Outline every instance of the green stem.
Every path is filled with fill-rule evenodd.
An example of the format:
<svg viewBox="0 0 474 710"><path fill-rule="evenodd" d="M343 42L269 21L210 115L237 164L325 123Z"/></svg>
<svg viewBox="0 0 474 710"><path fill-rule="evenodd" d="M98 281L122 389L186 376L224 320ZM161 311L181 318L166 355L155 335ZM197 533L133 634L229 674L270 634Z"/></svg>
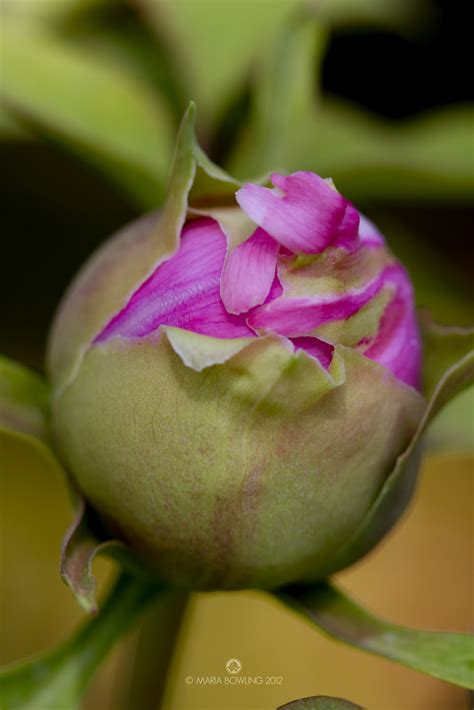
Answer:
<svg viewBox="0 0 474 710"><path fill-rule="evenodd" d="M141 621L137 639L125 661L127 668L125 688L120 687L120 694L124 699L121 704L124 710L155 710L161 707L166 689L167 678L188 601L188 594L177 590L168 590L160 597L159 602L152 605L147 611Z"/></svg>
<svg viewBox="0 0 474 710"><path fill-rule="evenodd" d="M122 573L97 616L88 621L75 635L60 648L44 656L2 671L0 675L0 707L4 710L14 709L19 710L36 709L40 707L60 707L65 710L79 707L83 695L96 669L116 643L148 605L164 588L142 578L134 577L127 573Z"/></svg>

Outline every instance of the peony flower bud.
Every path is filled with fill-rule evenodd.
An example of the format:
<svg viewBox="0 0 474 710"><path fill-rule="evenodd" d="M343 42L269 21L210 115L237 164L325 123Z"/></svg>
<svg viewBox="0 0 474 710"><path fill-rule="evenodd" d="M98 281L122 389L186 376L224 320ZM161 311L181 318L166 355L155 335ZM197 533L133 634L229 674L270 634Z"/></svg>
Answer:
<svg viewBox="0 0 474 710"><path fill-rule="evenodd" d="M391 254L377 228L334 188L334 184L310 172L271 175L272 187L246 183L223 206L191 208L173 246L168 221L171 207L143 218L113 237L93 258L70 290L56 320L50 348L50 367L54 384L53 423L56 439L76 483L108 526L164 578L191 588L273 587L285 583L318 579L358 527L420 421L426 401L419 392L421 351L412 286L404 268Z"/></svg>

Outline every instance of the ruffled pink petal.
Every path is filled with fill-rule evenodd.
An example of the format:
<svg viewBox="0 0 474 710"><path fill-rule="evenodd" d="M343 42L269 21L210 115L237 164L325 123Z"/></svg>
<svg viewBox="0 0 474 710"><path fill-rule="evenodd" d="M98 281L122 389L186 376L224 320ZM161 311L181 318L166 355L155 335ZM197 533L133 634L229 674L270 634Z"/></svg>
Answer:
<svg viewBox="0 0 474 710"><path fill-rule="evenodd" d="M391 272L395 267L389 266L374 278L360 288L336 294L299 297L281 297L266 305L256 308L249 316L247 320L249 326L257 332L273 332L290 337L309 335L318 327L326 323L346 319L353 315L379 292Z"/></svg>
<svg viewBox="0 0 474 710"><path fill-rule="evenodd" d="M102 342L116 336L129 338L146 336L162 325L175 326L197 333L222 338L250 337L255 335L246 324L244 318L229 314L224 307L220 295L220 279L226 252L226 237L213 219L200 219L189 223L183 229L179 250L167 261L159 266L134 294L126 306L107 325L95 341Z"/></svg>
<svg viewBox="0 0 474 710"><path fill-rule="evenodd" d="M422 354L421 338L416 320L413 289L406 271L399 265L389 276L388 282L393 284L396 289L394 297L387 306L382 317L378 334L369 346L364 352L365 356L376 361L391 370L398 379L414 387L419 389L420 385Z"/></svg>
<svg viewBox="0 0 474 710"><path fill-rule="evenodd" d="M299 337L291 339L291 340L296 350L303 349L312 357L318 360L327 371L331 363L334 350L334 346L331 344L314 337Z"/></svg>
<svg viewBox="0 0 474 710"><path fill-rule="evenodd" d="M362 246L374 246L376 247L384 245L384 239L375 224L361 213L359 213L360 220L359 227L359 238Z"/></svg>
<svg viewBox="0 0 474 710"><path fill-rule="evenodd" d="M360 244L359 233L360 215L357 209L348 200L346 203L343 219L336 231L331 242L331 246L344 248L349 251L353 251L358 248Z"/></svg>
<svg viewBox="0 0 474 710"><path fill-rule="evenodd" d="M238 314L246 312L252 308L263 303L269 294L276 272L277 258L279 246L277 242L259 227L247 240L238 246L229 253L225 262L221 278L221 296L226 309L229 313Z"/></svg>
<svg viewBox="0 0 474 710"><path fill-rule="evenodd" d="M271 179L275 189L266 188L255 184L246 184L236 194L237 202L250 218L281 244L296 253L321 253L338 236L338 230L342 229L342 238L347 242L350 233L354 228L354 219L351 211L346 216L347 201L323 179L314 173L301 171L287 176L272 174ZM352 236L357 240L357 228Z"/></svg>

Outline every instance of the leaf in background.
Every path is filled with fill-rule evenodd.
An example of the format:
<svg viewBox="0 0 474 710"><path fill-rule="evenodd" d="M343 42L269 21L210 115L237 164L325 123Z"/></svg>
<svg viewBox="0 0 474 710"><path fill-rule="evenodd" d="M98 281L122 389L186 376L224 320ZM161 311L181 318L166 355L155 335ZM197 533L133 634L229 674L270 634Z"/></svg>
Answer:
<svg viewBox="0 0 474 710"><path fill-rule="evenodd" d="M472 455L474 444L473 433L474 387L471 387L459 395L442 410L430 425L424 439L425 446L430 453L458 453Z"/></svg>
<svg viewBox="0 0 474 710"><path fill-rule="evenodd" d="M380 26L406 33L419 33L421 26L425 30L431 27L436 18L436 13L433 3L428 0L323 0L318 3L320 15L323 20L333 26L354 26L359 25L363 26L370 25Z"/></svg>
<svg viewBox="0 0 474 710"><path fill-rule="evenodd" d="M354 200L367 198L409 202L425 198L460 201L472 198L474 191L474 165L468 147L473 145L472 132L474 109L468 106L455 106L434 110L416 118L391 124L353 106L334 101L324 101L316 122L306 127L307 133L304 153L294 154L294 165L289 165L288 170L307 168L332 177L340 190Z"/></svg>
<svg viewBox="0 0 474 710"><path fill-rule="evenodd" d="M97 667L119 639L163 589L155 583L147 582L123 573L98 615L89 620L71 639L57 649L40 657L0 670L0 707L4 710L38 710L38 708L58 708L70 710L80 709L83 695ZM157 639L158 646L161 639Z"/></svg>
<svg viewBox="0 0 474 710"><path fill-rule="evenodd" d="M474 687L474 635L461 633L420 631L393 625L378 619L327 583L321 583L313 587L288 587L281 590L275 594L281 601L305 616L332 637L359 648L390 659L408 667L458 685L469 688Z"/></svg>
<svg viewBox="0 0 474 710"><path fill-rule="evenodd" d="M278 707L277 710L363 710L362 707L346 700L340 698L325 696L314 696L295 700Z"/></svg>
<svg viewBox="0 0 474 710"><path fill-rule="evenodd" d="M300 133L300 127L308 124L308 116L315 115L315 91L321 77L316 75L316 66L320 69L326 46L327 31L319 22L319 13L308 8L293 15L282 29L272 48L268 53L257 74L250 119L243 131L242 140L234 160L231 164L231 170L239 175L256 175L286 167L292 163L294 152L302 153L305 146L298 146L299 140L306 141L306 132Z"/></svg>
<svg viewBox="0 0 474 710"><path fill-rule="evenodd" d="M422 312L420 316L422 330L424 349L423 369L424 391L429 395L433 392L444 373L455 363L469 356L469 352L474 350L474 328L461 328L442 325L433 321L428 313Z"/></svg>
<svg viewBox="0 0 474 710"><path fill-rule="evenodd" d="M450 200L464 200L472 198L474 191L474 162L468 147L473 146L472 131L474 108L467 106L453 106L436 110L403 122L389 123L364 110L338 100L316 99L317 69L323 59L325 7L323 3L312 11L313 19L305 25L296 16L285 26L257 72L253 86L251 120L235 144L229 163L229 170L242 179L276 168L287 171L310 170L333 178L339 190L353 200L378 199L409 202L423 198ZM311 38L311 25L315 34Z"/></svg>
<svg viewBox="0 0 474 710"><path fill-rule="evenodd" d="M3 65L2 80L2 92L7 108L54 141L60 142L101 169L124 188L144 207L157 206L162 198L172 150L174 131L168 109L157 94L153 94L140 82L123 70L74 50L50 34L19 23L4 22L2 38Z"/></svg>
<svg viewBox="0 0 474 710"><path fill-rule="evenodd" d="M47 440L48 386L42 377L27 368L0 355L0 429L15 432L42 440Z"/></svg>
<svg viewBox="0 0 474 710"><path fill-rule="evenodd" d="M180 64L182 74L187 80L189 94L187 98L197 101L200 111L200 131L205 136L209 134L209 121L214 126L216 116L225 103L233 96L245 80L251 64L272 41L294 10L306 6L301 0L278 0L254 2L238 0L226 0L220 3L213 0L172 0L133 0L143 8L158 37L168 35L175 47L175 61ZM431 3L427 0L325 0L308 4L319 12L321 19L330 24L340 25L373 24L388 26L396 30L412 29L430 14Z"/></svg>
<svg viewBox="0 0 474 710"><path fill-rule="evenodd" d="M58 22L68 19L97 6L103 5L111 0L4 0L0 0L0 7L3 17L12 17L21 21L34 22L44 22L49 24Z"/></svg>
<svg viewBox="0 0 474 710"><path fill-rule="evenodd" d="M261 45L267 43L294 7L298 4L298 0L273 0L269 2L243 2L239 0L226 0L220 3L213 0L174 0L170 2L159 0L135 0L143 9L158 37L166 36L174 50L173 54L187 86L187 99L195 100L199 107L200 128L204 136L209 135L209 123L213 124L217 113L228 98L238 89L249 70L250 64Z"/></svg>

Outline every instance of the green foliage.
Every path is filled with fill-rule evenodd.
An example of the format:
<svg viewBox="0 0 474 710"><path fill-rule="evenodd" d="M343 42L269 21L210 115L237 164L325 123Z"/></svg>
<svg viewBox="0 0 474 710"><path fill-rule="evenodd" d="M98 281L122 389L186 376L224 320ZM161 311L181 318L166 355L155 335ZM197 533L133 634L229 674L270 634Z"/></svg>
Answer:
<svg viewBox="0 0 474 710"><path fill-rule="evenodd" d="M27 368L4 357L0 356L0 430L12 433L16 432L20 434L46 441L47 437L48 384L37 374Z"/></svg>
<svg viewBox="0 0 474 710"><path fill-rule="evenodd" d="M282 589L277 595L280 600L305 616L332 637L359 648L390 659L414 669L467 688L474 688L474 636L460 633L419 631L392 625L377 618L355 603L331 585L323 583L313 587L298 587Z"/></svg>
<svg viewBox="0 0 474 710"><path fill-rule="evenodd" d="M152 93L132 76L117 67L76 51L49 32L20 23L6 22L3 31L2 51L3 57L2 90L8 109L19 116L40 133L52 140L64 143L67 147L95 165L128 190L137 201L145 206L160 204L172 152L173 130L168 108L157 93Z"/></svg>
<svg viewBox="0 0 474 710"><path fill-rule="evenodd" d="M61 647L43 656L0 671L0 707L4 710L38 710L38 708L60 708L64 710L75 710L80 708L83 695L97 667L122 635L137 619L147 606L162 592L162 588L153 583L147 583L123 573L99 614L86 623L76 634Z"/></svg>

